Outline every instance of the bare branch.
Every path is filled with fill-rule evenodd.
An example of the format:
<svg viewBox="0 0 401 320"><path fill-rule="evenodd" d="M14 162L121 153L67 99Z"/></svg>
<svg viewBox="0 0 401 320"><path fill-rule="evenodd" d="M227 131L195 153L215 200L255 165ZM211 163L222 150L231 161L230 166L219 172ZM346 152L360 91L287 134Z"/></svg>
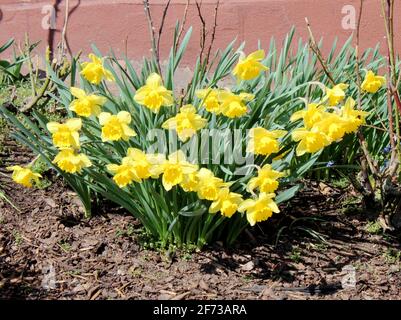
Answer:
<svg viewBox="0 0 401 320"><path fill-rule="evenodd" d="M65 54L65 50L67 46L66 33L68 24L69 16L69 0L66 0L65 11L65 15L63 27L61 37L61 44L60 55L62 56ZM61 62L61 58L63 57L59 57Z"/></svg>
<svg viewBox="0 0 401 320"><path fill-rule="evenodd" d="M161 69L160 62L158 58L159 54L157 48L157 43L155 34L155 30L152 17L151 14L149 4L149 0L143 0L144 9L148 24L149 31L151 40L152 52L157 65L159 75L161 75Z"/></svg>
<svg viewBox="0 0 401 320"><path fill-rule="evenodd" d="M216 31L217 27L217 20L218 10L220 2L220 0L217 0L215 7L214 14L214 22L212 30L211 39L207 52L206 63L209 64L209 61L212 47L215 40Z"/></svg>
<svg viewBox="0 0 401 320"><path fill-rule="evenodd" d="M325 59L324 59L318 46L313 35L310 24L307 18L305 18L306 23L309 34L309 43L310 49L314 52L318 59L322 67L324 72L327 76L332 84L335 85L335 81L328 68Z"/></svg>
<svg viewBox="0 0 401 320"><path fill-rule="evenodd" d="M359 65L360 65L359 49L360 37L360 29L361 21L363 10L363 1L365 0L360 0L360 5L358 17L356 35L355 58L355 64L357 84L357 89L358 87L357 93L358 95L357 99L358 109L361 110L362 108L361 77L360 74L360 69ZM357 135L366 161L372 174L377 178L379 177L379 172L373 160L372 159L368 150L366 141L364 136L360 130L358 130ZM362 167L362 171L366 170L366 166ZM363 172L364 175L367 175L367 172Z"/></svg>
<svg viewBox="0 0 401 320"><path fill-rule="evenodd" d="M163 11L162 19L161 22L158 33L157 44L157 59L160 60L160 41L164 26L165 21L170 4L171 0L168 0L168 1Z"/></svg>
<svg viewBox="0 0 401 320"><path fill-rule="evenodd" d="M201 50L200 55L200 59L202 62L202 59L205 47L206 37L206 23L203 16L201 11L202 1L198 2L198 0L196 0L195 3L198 11L198 15L200 19L202 25L200 42L200 46Z"/></svg>
<svg viewBox="0 0 401 320"><path fill-rule="evenodd" d="M190 0L187 0L186 5L184 11L183 17L180 28L177 38L177 41L175 46L177 51L180 41L181 37L185 27L187 16Z"/></svg>

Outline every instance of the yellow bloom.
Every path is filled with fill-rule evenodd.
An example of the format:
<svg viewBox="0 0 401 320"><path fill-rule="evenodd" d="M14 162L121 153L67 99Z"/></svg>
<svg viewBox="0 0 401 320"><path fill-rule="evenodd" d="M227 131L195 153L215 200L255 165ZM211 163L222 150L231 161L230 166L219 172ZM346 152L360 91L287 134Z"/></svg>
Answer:
<svg viewBox="0 0 401 320"><path fill-rule="evenodd" d="M136 176L140 179L146 179L150 177L156 178L159 176L153 173L155 167L159 166L165 162L165 156L161 154L146 154L142 151L138 149L134 148L129 148L127 152L127 158L131 159L131 164L135 170Z"/></svg>
<svg viewBox="0 0 401 320"><path fill-rule="evenodd" d="M86 62L81 65L82 69L83 70L79 73L87 80L91 83L97 85L105 78L109 81L114 81L114 78L110 71L106 70L103 65L103 60L92 53L88 57L93 61L89 62Z"/></svg>
<svg viewBox="0 0 401 320"><path fill-rule="evenodd" d="M107 170L108 170L114 174L113 179L117 185L121 188L122 188L126 186L134 181L138 182L142 181L137 175L137 174L130 158L126 157L122 160L122 165L112 164L107 165Z"/></svg>
<svg viewBox="0 0 401 320"><path fill-rule="evenodd" d="M295 129L292 133L292 138L295 142L300 141L297 147L296 152L296 156L300 156L306 153L314 153L318 151L326 146L330 144L330 142L326 135L322 132L316 127L314 127L310 130L305 128L301 128Z"/></svg>
<svg viewBox="0 0 401 320"><path fill-rule="evenodd" d="M248 190L252 192L254 189L259 188L260 192L268 193L272 193L276 191L279 185L277 179L284 176L284 173L277 171L272 169L271 165L267 164L258 170L258 176L251 178L248 184Z"/></svg>
<svg viewBox="0 0 401 320"><path fill-rule="evenodd" d="M164 187L167 191L171 190L173 186L180 184L184 181L186 175L189 175L197 171L198 166L187 162L184 153L180 150L176 151L168 156L168 160L153 169L153 174L155 175L163 173L162 179L162 183Z"/></svg>
<svg viewBox="0 0 401 320"><path fill-rule="evenodd" d="M205 199L211 201L215 201L218 197L220 189L229 187L230 183L225 182L219 178L214 176L213 172L205 168L201 168L198 173L197 176L199 180L197 190L198 197L201 199Z"/></svg>
<svg viewBox="0 0 401 320"><path fill-rule="evenodd" d="M345 104L341 109L341 112L342 118L345 122L344 124L345 132L348 133L354 132L358 130L359 126L361 126L365 121L365 117L370 114L369 113L364 111L356 110L354 108L356 104L355 100L351 98L348 98Z"/></svg>
<svg viewBox="0 0 401 320"><path fill-rule="evenodd" d="M254 99L254 95L246 93L241 93L237 95L228 90L220 92L218 96L221 103L220 110L221 108L221 113L227 117L232 118L240 117L246 114L247 110L246 101L250 101Z"/></svg>
<svg viewBox="0 0 401 320"><path fill-rule="evenodd" d="M307 129L308 129L312 128L314 124L322 120L327 114L325 111L325 107L320 105L316 103L310 103L305 110L298 111L293 114L290 119L291 122L293 122L300 119L303 119L304 124Z"/></svg>
<svg viewBox="0 0 401 320"><path fill-rule="evenodd" d="M345 93L344 90L348 88L348 84L341 83L336 85L332 88L326 88L326 95L324 100L328 99L329 103L330 106L334 106L338 105L341 101L343 101L345 97Z"/></svg>
<svg viewBox="0 0 401 320"><path fill-rule="evenodd" d="M243 200L241 195L237 193L230 192L228 188L223 188L219 190L217 198L211 205L209 209L209 213L215 213L220 211L222 215L230 218L233 214L237 211L240 204Z"/></svg>
<svg viewBox="0 0 401 320"><path fill-rule="evenodd" d="M194 106L190 104L181 107L179 112L176 116L169 119L162 124L162 128L170 130L176 130L178 136L181 141L185 142L195 134L197 130L199 130L206 126L207 120L201 117L200 115L196 114L196 110Z"/></svg>
<svg viewBox="0 0 401 320"><path fill-rule="evenodd" d="M58 153L53 161L53 163L57 164L60 169L66 172L71 173L81 172L83 168L90 167L92 164L88 157L83 154L78 154L74 149L70 148L65 148Z"/></svg>
<svg viewBox="0 0 401 320"><path fill-rule="evenodd" d="M74 111L77 114L82 117L89 117L92 115L98 116L100 114L102 105L106 102L107 98L91 94L87 95L84 90L74 87L70 87L71 94L77 98L72 101L70 105L70 110Z"/></svg>
<svg viewBox="0 0 401 320"><path fill-rule="evenodd" d="M146 84L142 87L138 89L133 99L138 103L145 106L155 113L159 112L161 106L172 106L174 103L174 99L171 91L166 89L162 84L162 80L160 76L156 73L152 73L146 80Z"/></svg>
<svg viewBox="0 0 401 320"><path fill-rule="evenodd" d="M261 193L257 199L247 199L241 203L238 209L239 212L246 212L247 216L247 219L251 226L254 226L256 223L264 221L271 217L273 213L280 213L279 209L277 205L273 199L275 195L274 193Z"/></svg>
<svg viewBox="0 0 401 320"><path fill-rule="evenodd" d="M268 156L270 154L279 152L280 148L279 143L277 139L283 137L287 132L283 130L275 130L269 131L261 127L257 127L251 129L249 133L250 139L249 143L248 143L246 151L251 153Z"/></svg>
<svg viewBox="0 0 401 320"><path fill-rule="evenodd" d="M82 120L79 118L73 118L69 119L64 123L51 122L47 123L47 128L52 135L53 140L53 144L57 147L62 148L71 147L75 148L79 148L80 145L79 140L79 135L78 131L81 130L82 124Z"/></svg>
<svg viewBox="0 0 401 320"><path fill-rule="evenodd" d="M243 54L240 56L238 64L235 67L233 71L234 76L241 80L250 80L257 77L261 71L265 71L269 69L260 62L264 59L265 55L264 50L258 50L246 56Z"/></svg>
<svg viewBox="0 0 401 320"><path fill-rule="evenodd" d="M206 89L196 90L196 95L199 99L203 99L203 105L207 111L213 113L217 114L221 113L219 98L218 99L220 90L218 89L213 89L210 88Z"/></svg>
<svg viewBox="0 0 401 320"><path fill-rule="evenodd" d="M318 130L324 133L327 137L330 142L338 141L342 139L346 132L345 133L346 127L346 122L343 118L336 114L332 113L328 113L326 117L322 120L319 122L315 124L317 130Z"/></svg>
<svg viewBox="0 0 401 320"><path fill-rule="evenodd" d="M157 175L153 175L152 170L154 166L161 164L165 161L164 155L158 154L146 154L142 151L138 149L134 148L129 148L127 152L127 156L122 159L121 165L113 164L107 165L107 169L113 173L114 175L113 179L120 188L122 188L135 181L140 183L144 179L146 179L152 176L156 179Z"/></svg>
<svg viewBox="0 0 401 320"><path fill-rule="evenodd" d="M131 137L136 136L136 132L128 126L131 122L131 116L128 112L124 111L120 111L117 115L113 115L109 113L103 111L99 116L99 122L102 127L102 141L117 141L121 139L127 141Z"/></svg>
<svg viewBox="0 0 401 320"><path fill-rule="evenodd" d="M386 81L385 77L381 76L376 76L370 69L366 74L363 82L361 85L361 89L367 92L372 93L376 93L386 82Z"/></svg>
<svg viewBox="0 0 401 320"><path fill-rule="evenodd" d="M184 176L184 178L180 185L185 192L196 192L198 189L199 177L198 179L197 172L195 172Z"/></svg>
<svg viewBox="0 0 401 320"><path fill-rule="evenodd" d="M13 181L24 186L28 188L32 187L32 183L33 181L38 182L40 177L42 177L40 174L32 172L32 170L28 168L24 168L20 166L16 165L14 166L7 167L7 170L12 171L13 171L12 176Z"/></svg>

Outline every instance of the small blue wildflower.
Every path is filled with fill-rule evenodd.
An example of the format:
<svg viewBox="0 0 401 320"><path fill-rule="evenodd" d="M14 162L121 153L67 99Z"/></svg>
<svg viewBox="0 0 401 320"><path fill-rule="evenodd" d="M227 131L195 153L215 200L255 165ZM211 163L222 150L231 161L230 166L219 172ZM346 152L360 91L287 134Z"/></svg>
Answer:
<svg viewBox="0 0 401 320"><path fill-rule="evenodd" d="M333 166L335 163L334 161L330 160L331 161L327 162L326 167L330 167L329 168Z"/></svg>
<svg viewBox="0 0 401 320"><path fill-rule="evenodd" d="M385 147L382 151L385 155L386 154L390 153L391 149L391 146L389 145Z"/></svg>

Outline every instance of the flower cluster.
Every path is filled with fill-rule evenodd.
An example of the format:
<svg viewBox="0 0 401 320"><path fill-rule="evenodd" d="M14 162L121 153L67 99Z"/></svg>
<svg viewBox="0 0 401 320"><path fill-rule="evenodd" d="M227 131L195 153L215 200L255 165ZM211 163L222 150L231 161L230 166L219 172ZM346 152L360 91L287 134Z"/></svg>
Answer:
<svg viewBox="0 0 401 320"><path fill-rule="evenodd" d="M147 152L131 146L141 145L137 139L133 145L131 139L138 135L131 125L133 121L129 106L125 106L123 111L107 106L108 99L115 103L98 85L104 80L115 81L113 74L104 67L104 59L91 54L90 61L81 65L81 76L93 85L91 92L75 87L70 88L71 100L69 108L76 116L61 123L55 122L47 122L47 129L51 135L53 144L58 152L53 161L61 170L71 174L80 174L83 169L93 166L91 159L80 150L86 150L80 138L81 131L99 135L102 143L112 150L115 142L124 142L118 144L118 151L122 159L118 161L100 159L116 185L128 191L133 183L141 183L149 179L159 179L166 192L179 187L185 192L196 194L198 199L209 202L209 213L214 214L219 212L222 216L230 218L237 212L244 213L250 225L266 220L279 211L275 198L283 173L276 170L275 162L258 167L257 174L249 178L246 184L246 191L251 195L247 200L233 188L233 182L228 182L218 177L218 171L199 166L188 161L181 149L168 155ZM346 99L347 84L340 83L325 90L325 96L317 103L309 103L305 110L295 112L290 118L291 122L302 120L303 126L288 132L280 127L274 130L257 125L250 129L246 151L262 158L275 157L272 161L284 156L289 148L283 148L282 141L291 135L293 141L297 142L296 155L301 156L307 153L315 153L334 142L339 141L347 134L358 130L369 113L355 108L356 102L350 97ZM252 107L255 96L243 90L233 90L212 86L195 90L196 99L183 105L176 103L173 92L165 87L161 76L151 72L142 88L137 89L131 100L148 119L156 113L154 124L166 130L174 130L181 142L186 142L208 125L208 112L214 115L234 119L245 117ZM266 55L262 49L247 55L241 54L233 72L240 85L245 81L255 79L269 69L262 63ZM32 170L16 166L11 168L14 181L29 187L41 177ZM364 92L375 93L384 85L385 79L368 70L361 87Z"/></svg>
<svg viewBox="0 0 401 320"><path fill-rule="evenodd" d="M356 132L365 121L368 112L355 109L356 102L350 96L343 106L326 107L323 102L319 103L310 103L305 110L295 112L291 117L291 122L303 119L303 127L292 130L292 138L295 142L299 142L296 151L297 156L301 156L306 153L314 153L320 150L334 142L340 141L346 133ZM330 106L335 102L337 104L345 98L340 92L345 86L341 87L338 85L333 88L333 91L328 91L328 100Z"/></svg>
<svg viewBox="0 0 401 320"><path fill-rule="evenodd" d="M238 209L239 204L242 202L242 196L236 193L230 192L229 188L230 184L215 176L209 169L203 168L199 169L197 165L188 162L183 152L180 150L169 155L167 159L161 154L146 154L140 150L130 148L127 153L127 156L123 158L120 165L114 164L110 164L106 167L114 175L113 179L121 189L134 182L141 182L146 179L150 178L157 179L161 176L163 188L168 191L174 187L179 186L186 192L196 192L199 199L204 199L212 202L209 211L211 213L221 212L221 214L227 217L231 217Z"/></svg>

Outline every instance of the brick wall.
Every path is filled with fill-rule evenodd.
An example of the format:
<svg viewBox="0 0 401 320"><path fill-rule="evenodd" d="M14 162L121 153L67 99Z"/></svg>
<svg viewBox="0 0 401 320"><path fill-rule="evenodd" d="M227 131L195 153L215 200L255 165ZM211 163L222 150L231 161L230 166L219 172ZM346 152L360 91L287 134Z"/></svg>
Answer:
<svg viewBox="0 0 401 320"><path fill-rule="evenodd" d="M353 30L343 28L342 24L348 4L358 9L359 0L221 0L218 18L218 25L215 46L221 48L236 38L247 43L246 52L255 49L259 39L266 50L272 36L281 41L293 24L296 28L298 37L307 38L304 17L309 18L317 38L324 37L327 48L336 36L342 42L350 36ZM150 44L147 25L141 0L70 0L71 15L69 21L67 37L70 49L75 52L81 49L86 53L90 51L90 44L94 43L102 50L106 51L111 46L118 55L126 52L131 59L140 60L142 56L149 55ZM0 44L12 37L21 40L27 31L32 41L41 40L40 51L49 43L55 43L59 40L64 18L65 0L57 1L31 0L0 0ZM363 47L373 46L384 39L384 25L380 15L380 0L365 0L364 14L362 20L361 43ZM164 37L161 40L161 53L163 58L168 55L176 20L182 17L186 0L173 0L166 18ZM184 61L190 65L199 51L200 23L195 4L191 4L188 11L187 25L192 25L194 30L189 49ZM203 0L202 10L208 27L212 26L215 0ZM166 1L158 0L150 0L152 12L157 28ZM55 30L49 30L45 28L50 7L54 2L58 2ZM396 16L396 30L401 30L401 15ZM401 12L401 1L397 1L396 12ZM401 50L401 38L398 34L397 47Z"/></svg>

